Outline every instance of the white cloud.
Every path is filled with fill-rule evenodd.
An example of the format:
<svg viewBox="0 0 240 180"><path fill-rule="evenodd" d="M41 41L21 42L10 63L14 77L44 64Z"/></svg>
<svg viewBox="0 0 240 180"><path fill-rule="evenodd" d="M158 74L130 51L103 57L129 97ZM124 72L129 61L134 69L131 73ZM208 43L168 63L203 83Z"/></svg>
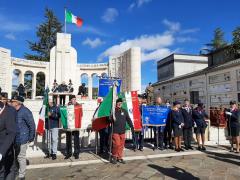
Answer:
<svg viewBox="0 0 240 180"><path fill-rule="evenodd" d="M167 26L171 32L178 32L181 28L181 26L179 22L173 22L166 19L164 19L163 22L163 24Z"/></svg>
<svg viewBox="0 0 240 180"><path fill-rule="evenodd" d="M173 22L166 19L164 19L162 23L167 26L167 30L160 34L144 35L142 35L133 39L129 39L125 40L119 44L113 46L106 49L103 53L99 55L98 60L98 61L102 61L105 57L118 55L122 53L132 47L139 47L141 48L142 58L141 57L142 62L144 62L154 60L158 60L169 55L170 54L174 52L180 52L181 48L177 48L174 50L172 50L171 46L175 45L175 46L179 43L183 43L196 41L196 39L195 39L190 36L185 36L185 34L190 33L191 33L197 29L193 30L188 29L184 30L181 29L181 24L178 22ZM181 33L182 31L186 31L182 34Z"/></svg>
<svg viewBox="0 0 240 180"><path fill-rule="evenodd" d="M158 49L151 52L150 53L142 52L142 62L144 62L150 60L158 60L167 56L172 53L170 49L166 48L160 48L162 49Z"/></svg>
<svg viewBox="0 0 240 180"><path fill-rule="evenodd" d="M144 4L147 3L151 2L153 0L137 0L137 6L140 7Z"/></svg>
<svg viewBox="0 0 240 180"><path fill-rule="evenodd" d="M136 0L136 1L130 4L128 8L128 9L130 12L133 8L137 7L138 8L142 6L144 4L146 4L152 1L153 0Z"/></svg>
<svg viewBox="0 0 240 180"><path fill-rule="evenodd" d="M117 10L118 9L112 8L108 8L107 10L106 8L106 12L105 10L103 17L102 15L102 20L107 23L111 23L115 21L115 20L119 14Z"/></svg>
<svg viewBox="0 0 240 180"><path fill-rule="evenodd" d="M92 40L89 38L85 39L82 43L83 45L87 45L91 47L91 48L95 48L99 46L100 46L105 43L105 42L98 38L92 39Z"/></svg>
<svg viewBox="0 0 240 180"><path fill-rule="evenodd" d="M6 39L12 40L16 40L16 38L13 34L9 33L4 36Z"/></svg>
<svg viewBox="0 0 240 180"><path fill-rule="evenodd" d="M113 56L121 53L127 50L132 47L136 46L141 47L142 53L142 61L157 59L157 55L163 55L159 57L161 57L168 53L165 52L170 52L170 50L168 51L164 48L173 44L174 40L174 37L170 34L162 33L164 34L147 35L143 35L134 39L130 39L123 42L118 45L115 45L109 48L99 56L99 61L101 61L104 57Z"/></svg>

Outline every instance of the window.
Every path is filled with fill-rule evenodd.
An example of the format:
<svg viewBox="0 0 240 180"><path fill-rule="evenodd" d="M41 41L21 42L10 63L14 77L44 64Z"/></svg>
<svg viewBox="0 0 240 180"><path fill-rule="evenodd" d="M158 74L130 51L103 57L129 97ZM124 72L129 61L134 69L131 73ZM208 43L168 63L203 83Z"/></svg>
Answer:
<svg viewBox="0 0 240 180"><path fill-rule="evenodd" d="M199 91L191 91L190 94L190 103L193 104L198 104L199 102Z"/></svg>

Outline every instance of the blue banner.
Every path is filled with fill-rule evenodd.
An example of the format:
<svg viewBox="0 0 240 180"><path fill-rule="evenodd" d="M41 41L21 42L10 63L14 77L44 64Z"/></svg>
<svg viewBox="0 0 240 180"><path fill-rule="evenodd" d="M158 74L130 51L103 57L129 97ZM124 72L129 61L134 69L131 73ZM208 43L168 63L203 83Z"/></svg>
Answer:
<svg viewBox="0 0 240 180"><path fill-rule="evenodd" d="M117 88L117 93L120 93L121 84L121 80L119 78L118 80L114 79L102 78L104 79L99 79L99 86L98 93L98 97L105 97L108 93L111 86L113 86L113 83L116 81L118 81L119 86Z"/></svg>
<svg viewBox="0 0 240 180"><path fill-rule="evenodd" d="M153 105L149 106L142 106L142 116L143 126L162 126L166 125L166 123L170 109L166 106L158 106Z"/></svg>

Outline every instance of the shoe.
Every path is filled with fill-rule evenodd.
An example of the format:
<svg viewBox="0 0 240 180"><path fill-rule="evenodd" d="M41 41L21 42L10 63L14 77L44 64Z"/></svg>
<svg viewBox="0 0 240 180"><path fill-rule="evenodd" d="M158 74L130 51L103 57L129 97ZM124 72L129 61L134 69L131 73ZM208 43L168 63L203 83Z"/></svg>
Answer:
<svg viewBox="0 0 240 180"><path fill-rule="evenodd" d="M162 151L165 149L162 147L157 148Z"/></svg>
<svg viewBox="0 0 240 180"><path fill-rule="evenodd" d="M127 163L122 159L121 159L116 160L120 163L125 164Z"/></svg>
<svg viewBox="0 0 240 180"><path fill-rule="evenodd" d="M202 149L199 145L197 149L197 150L201 151Z"/></svg>
<svg viewBox="0 0 240 180"><path fill-rule="evenodd" d="M117 162L116 158L112 158L110 162L113 164L117 164Z"/></svg>
<svg viewBox="0 0 240 180"><path fill-rule="evenodd" d="M21 180L25 180L25 177L20 177L17 179Z"/></svg>
<svg viewBox="0 0 240 180"><path fill-rule="evenodd" d="M202 147L202 150L205 151L206 151L206 149L203 145Z"/></svg>
<svg viewBox="0 0 240 180"><path fill-rule="evenodd" d="M69 155L66 155L64 159L68 159L73 155L67 154Z"/></svg>
<svg viewBox="0 0 240 180"><path fill-rule="evenodd" d="M184 151L184 149L180 148L179 149L180 151Z"/></svg>
<svg viewBox="0 0 240 180"><path fill-rule="evenodd" d="M175 149L176 152L180 152L180 149Z"/></svg>
<svg viewBox="0 0 240 180"><path fill-rule="evenodd" d="M170 144L169 149L173 149L172 150L174 149L172 145L171 146Z"/></svg>
<svg viewBox="0 0 240 180"><path fill-rule="evenodd" d="M184 146L185 150L189 150L189 148L185 146L185 148Z"/></svg>
<svg viewBox="0 0 240 180"><path fill-rule="evenodd" d="M52 154L52 160L56 160L57 158L56 154Z"/></svg>
<svg viewBox="0 0 240 180"><path fill-rule="evenodd" d="M75 154L74 157L75 159L79 159L79 154Z"/></svg>
<svg viewBox="0 0 240 180"><path fill-rule="evenodd" d="M53 155L48 153L47 153L45 157L44 158L46 159L51 157Z"/></svg>
<svg viewBox="0 0 240 180"><path fill-rule="evenodd" d="M193 150L193 147L191 146L189 146L188 149Z"/></svg>
<svg viewBox="0 0 240 180"><path fill-rule="evenodd" d="M239 154L240 152L239 151L235 151L235 153Z"/></svg>
<svg viewBox="0 0 240 180"><path fill-rule="evenodd" d="M143 148L139 148L139 151L143 151Z"/></svg>

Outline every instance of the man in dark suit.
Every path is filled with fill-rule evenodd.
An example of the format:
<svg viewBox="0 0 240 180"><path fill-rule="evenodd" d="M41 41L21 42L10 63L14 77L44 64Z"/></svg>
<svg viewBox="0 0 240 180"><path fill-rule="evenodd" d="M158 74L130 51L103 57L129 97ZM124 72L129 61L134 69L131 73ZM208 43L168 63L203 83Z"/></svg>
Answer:
<svg viewBox="0 0 240 180"><path fill-rule="evenodd" d="M14 160L13 145L16 133L16 111L5 103L1 102L2 98L0 96L0 180L10 180L15 179L14 164Z"/></svg>

